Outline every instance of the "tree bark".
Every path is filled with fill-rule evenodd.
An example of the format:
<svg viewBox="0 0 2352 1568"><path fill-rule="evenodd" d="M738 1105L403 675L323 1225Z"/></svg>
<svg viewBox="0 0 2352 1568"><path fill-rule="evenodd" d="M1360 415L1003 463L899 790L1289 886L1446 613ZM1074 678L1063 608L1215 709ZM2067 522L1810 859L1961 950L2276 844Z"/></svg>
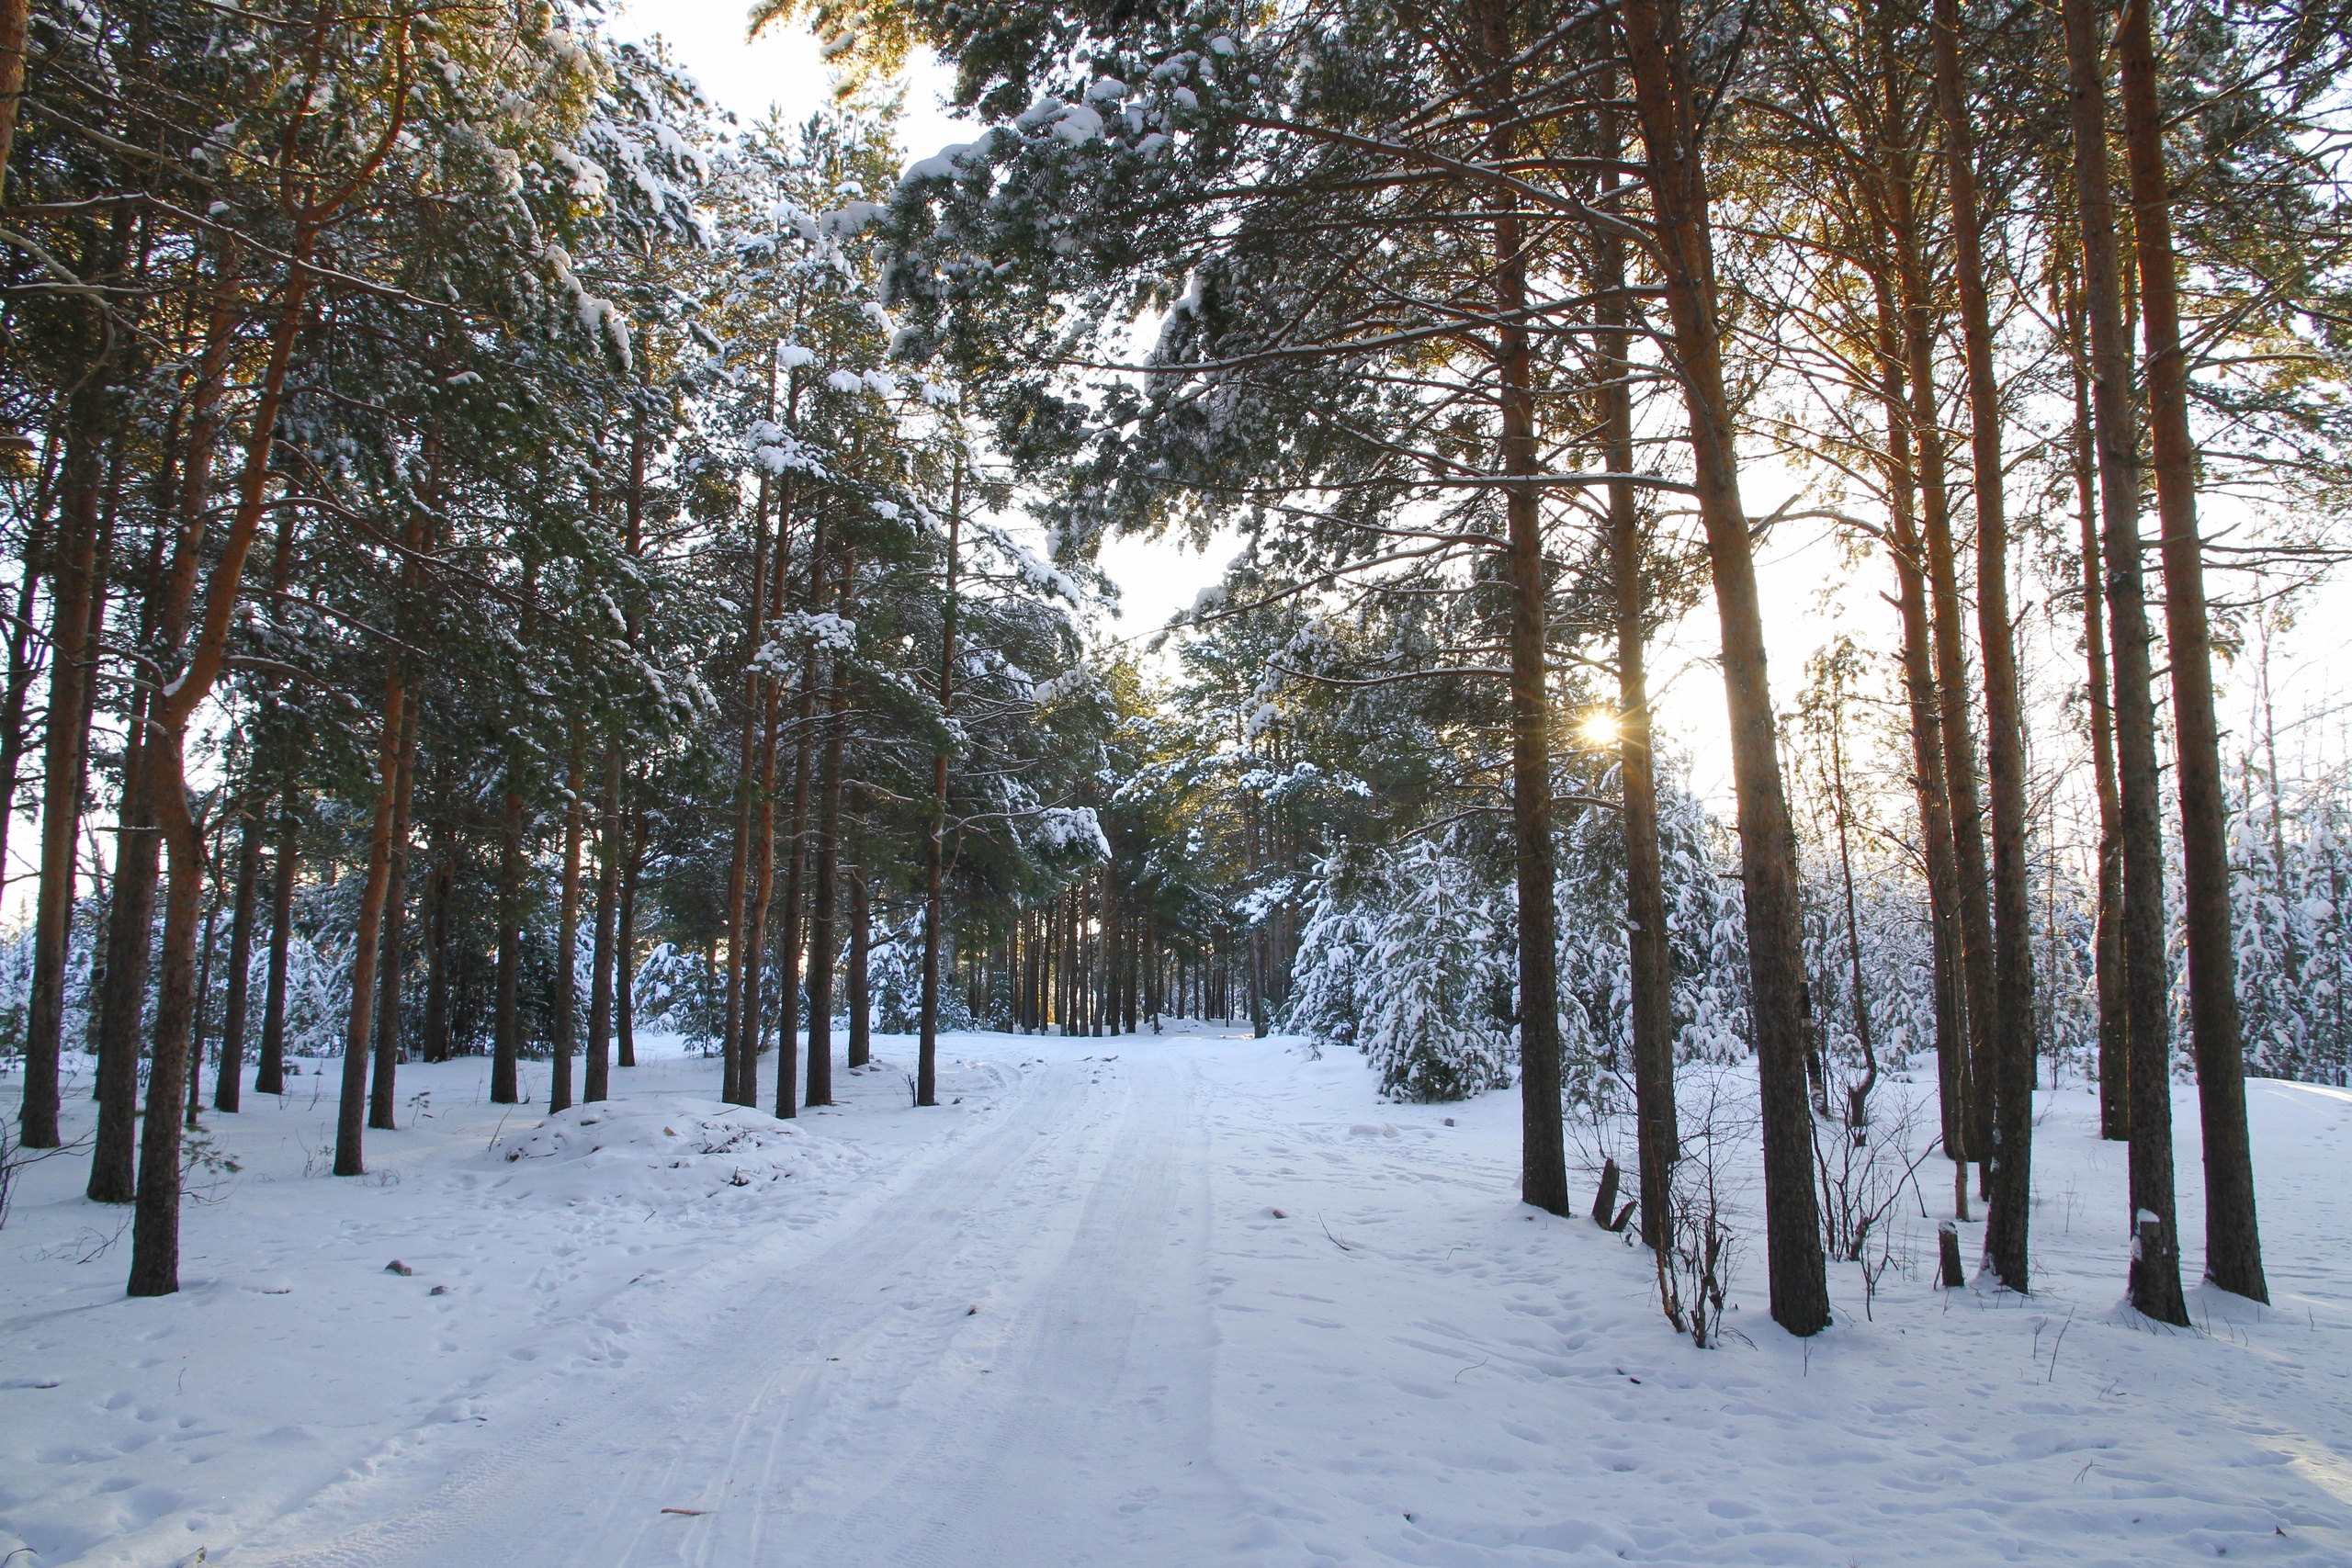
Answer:
<svg viewBox="0 0 2352 1568"><path fill-rule="evenodd" d="M625 812L621 818L624 855L615 947L616 1066L624 1068L635 1068L633 973L637 899L642 855L642 818L639 812Z"/></svg>
<svg viewBox="0 0 2352 1568"><path fill-rule="evenodd" d="M2116 744L2098 541L2098 457L2092 433L2091 393L2080 276L2069 272L2070 297L2064 307L2074 383L2075 411L2071 459L2078 506L2089 733L2099 815L2098 909L2095 941L2097 1000L2099 1022L2098 1073L2102 1139L2122 1141L2129 1137L2128 1034L2123 942L2122 823L2117 777Z"/></svg>
<svg viewBox="0 0 2352 1568"><path fill-rule="evenodd" d="M590 1018L582 1098L584 1102L602 1101L609 1097L610 1055L615 998L614 954L617 920L618 882L622 850L618 807L621 767L619 751L606 753L603 798L599 815L597 878L594 899Z"/></svg>
<svg viewBox="0 0 2352 1568"><path fill-rule="evenodd" d="M1671 1245L1672 1169L1680 1153L1675 1097L1671 981L1651 732L1645 667L1649 613L1642 573L1644 541L1634 486L1618 479L1608 490L1608 544L1613 588L1618 678L1617 729L1627 872L1627 908L1633 1058L1637 1111L1641 1230L1644 1244L1662 1255ZM1629 475L1635 466L1632 413L1632 349L1623 240L1613 223L1597 229L1599 320L1605 330L1600 418L1606 470ZM1613 72L1602 87L1601 133L1604 194L1620 188L1614 164L1623 155L1614 100L1618 91Z"/></svg>
<svg viewBox="0 0 2352 1568"><path fill-rule="evenodd" d="M1996 948L1972 713L1941 419L1936 396L1934 356L1936 305L1920 244L1912 186L1900 177L1889 185L1894 200L1895 245L1905 309L1905 347L1919 486L1946 786L1954 846L1962 978L1971 1045L1968 1101L1963 1112L1966 1157L1982 1163L1991 1156L1996 1066Z"/></svg>
<svg viewBox="0 0 2352 1568"><path fill-rule="evenodd" d="M870 891L863 867L852 868L850 884L849 942L845 992L849 1019L846 1064L853 1069L865 1066L870 1062L871 1014L869 985L871 934Z"/></svg>
<svg viewBox="0 0 2352 1568"><path fill-rule="evenodd" d="M40 878L34 928L34 964L26 1034L24 1092L19 1111L20 1140L27 1148L59 1147L63 992L79 866L77 840L85 792L86 738L83 716L96 668L86 638L95 591L103 448L111 391L95 373L89 383L68 396L62 479L62 524L51 575L52 607ZM2 112L13 116L13 101Z"/></svg>
<svg viewBox="0 0 2352 1568"><path fill-rule="evenodd" d="M1569 1213L1563 1120L1552 810L1547 600L1539 490L1531 482L1504 485L1509 605L1509 693L1512 756L1511 802L1517 908L1521 1135L1521 1201L1555 1214ZM1496 357L1500 396L1500 468L1506 479L1532 480L1543 469L1535 417L1535 377L1527 326L1529 249L1516 192L1502 187L1491 195ZM1486 156L1507 164L1518 152L1508 110L1515 94L1513 64L1520 51L1509 30L1507 7L1488 6L1479 12L1481 77L1489 98Z"/></svg>
<svg viewBox="0 0 2352 1568"><path fill-rule="evenodd" d="M2089 331L2094 437L2098 446L2106 592L2114 664L2118 788L2123 832L2123 935L2131 1111L2129 1165L2132 1301L2140 1313L2178 1326L2188 1323L2180 1280L2173 1157L2161 813L2150 648L2138 525L2140 475L2131 347L2126 329L2107 132L2103 50L2094 0L2063 0L2078 222L2084 259L2084 298Z"/></svg>
<svg viewBox="0 0 2352 1568"><path fill-rule="evenodd" d="M1996 1277L2020 1295L2030 1290L2030 1196L2034 1069L2034 987L2020 693L2008 599L2002 411L1995 367L1972 118L1961 61L1958 0L1934 0L1933 49L1938 96L1941 107L1970 412L1977 542L1978 629L1984 680L1996 950L1994 1106L1985 1258Z"/></svg>
<svg viewBox="0 0 2352 1568"><path fill-rule="evenodd" d="M2177 272L2149 0L2123 0L2117 40L2140 287L2153 465L2157 491L2182 836L2192 1042L2198 1072L2206 1191L2206 1276L2225 1290L2266 1303L2268 1299L2261 1256L2245 1092L2241 1021L2235 987L2226 801L2222 785L2197 501L2197 451L2188 415L2188 366L2180 338Z"/></svg>
<svg viewBox="0 0 2352 1568"><path fill-rule="evenodd" d="M369 1093L368 1127L378 1130L397 1130L396 1084L402 1027L402 989L405 969L406 873L409 858L418 713L418 700L411 694L404 705L383 899L382 948L378 975L379 994L374 1017L374 1063Z"/></svg>
<svg viewBox="0 0 2352 1568"><path fill-rule="evenodd" d="M1936 994L1939 1133L1947 1156L1955 1162L1955 1220L1965 1220L1967 1125L1973 1068L1962 957L1959 877L1947 783L1922 547L1917 526L1902 321L1883 272L1874 279L1878 303L1880 384L1887 427L1890 549L1899 580L1897 606L1903 629L1902 655L1929 905Z"/></svg>
<svg viewBox="0 0 2352 1568"><path fill-rule="evenodd" d="M828 660L829 697L819 790L817 853L808 925L808 1026L806 1104L832 1104L831 1021L840 886L841 811L849 694L845 651L836 651ZM845 551L841 566L840 605L844 614L852 608L854 563Z"/></svg>
<svg viewBox="0 0 2352 1568"><path fill-rule="evenodd" d="M369 851L355 937L352 987L345 1045L334 1175L352 1178L365 1174L364 1129L369 1118L368 1070L384 911L391 869L394 818L399 790L407 694L401 661L395 657L389 666L379 733L377 795L369 839Z"/></svg>
<svg viewBox="0 0 2352 1568"><path fill-rule="evenodd" d="M1793 860L1794 833L1782 789L1748 524L1739 490L1736 433L1721 358L1707 193L1680 32L1679 0L1625 0L1621 11L1645 148L1657 252L1672 322L1672 347L1689 412L1695 474L1719 614L1736 794L1763 1130L1767 1247L1772 1317L1792 1335L1812 1336L1830 1323L1804 1065L1811 1032Z"/></svg>
<svg viewBox="0 0 2352 1568"><path fill-rule="evenodd" d="M256 1076L256 1093L282 1094L284 1090L285 1022L295 885L299 869L300 821L295 783L289 769L273 872L272 923L259 1064Z"/></svg>
<svg viewBox="0 0 2352 1568"><path fill-rule="evenodd" d="M571 1109L574 1094L572 1054L577 1043L576 997L576 951L579 923L584 817L582 759L576 743L567 777L567 801L558 942L555 958L555 1014L552 1030L552 1065L549 1108L550 1114Z"/></svg>
<svg viewBox="0 0 2352 1568"><path fill-rule="evenodd" d="M457 871L457 845L446 818L436 824L433 836L439 852L434 857L434 868L425 890L424 905L427 981L426 1009L423 1031L423 1059L436 1064L452 1057L449 958L450 908Z"/></svg>
<svg viewBox="0 0 2352 1568"><path fill-rule="evenodd" d="M942 650L935 694L943 733L934 750L929 818L925 829L923 944L918 1023L918 1062L913 1103L920 1108L936 1106L936 1064L944 914L944 826L947 813L954 683L963 469L959 456L952 484L942 603Z"/></svg>
<svg viewBox="0 0 2352 1568"><path fill-rule="evenodd" d="M147 692L138 687L129 704L122 804L119 813L113 894L109 905L106 971L98 1004L97 1118L87 1197L101 1202L131 1202L136 1196L137 1093L142 1025L161 849L147 766L153 742L147 722Z"/></svg>
<svg viewBox="0 0 2352 1568"><path fill-rule="evenodd" d="M501 863L497 905L498 931L494 989L491 1098L492 1103L519 1104L518 1064L520 1053L519 973L522 962L522 896L525 869L523 799L511 785L504 792L501 832Z"/></svg>
<svg viewBox="0 0 2352 1568"><path fill-rule="evenodd" d="M254 916L262 854L262 826L257 817L249 814L243 824L233 897L226 995L214 1099L214 1109L227 1114L239 1111Z"/></svg>

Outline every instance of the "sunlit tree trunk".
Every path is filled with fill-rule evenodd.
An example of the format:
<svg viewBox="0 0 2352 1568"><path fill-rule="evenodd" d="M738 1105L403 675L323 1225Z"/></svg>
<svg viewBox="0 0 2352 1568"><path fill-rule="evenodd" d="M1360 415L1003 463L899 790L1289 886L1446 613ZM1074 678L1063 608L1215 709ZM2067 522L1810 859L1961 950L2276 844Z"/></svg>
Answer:
<svg viewBox="0 0 2352 1568"><path fill-rule="evenodd" d="M2245 1106L2241 1023L2236 989L2227 818L2211 674L2211 653L2197 509L2197 452L2188 416L2188 365L2181 341L2169 187L2149 0L2123 0L2117 42L2141 295L2153 465L2157 491L2182 837L2192 1040L2198 1072L2206 1191L2206 1276L2226 1290L2267 1303Z"/></svg>
<svg viewBox="0 0 2352 1568"><path fill-rule="evenodd" d="M2020 692L2008 598L2002 411L1994 359L1973 125L1960 51L1958 0L1934 0L1933 51L1953 225L1954 270L1960 301L1971 426L1974 507L1977 520L1977 619L1984 682L1996 951L1991 1188L1985 1238L1985 1259L2002 1282L2021 1294L2030 1288L2030 1190L2034 1072L2034 986Z"/></svg>
<svg viewBox="0 0 2352 1568"><path fill-rule="evenodd" d="M2085 311L2089 326L2091 391L2102 519L2102 551L2114 672L2118 789L2123 831L2123 935L2131 1111L2129 1166L2132 1301L2142 1314L2180 1326L2188 1322L2180 1280L2172 1131L2162 833L2151 651L2138 525L2140 475L2131 347L2125 323L2108 138L2101 29L2092 0L2064 0L2077 221L2082 243Z"/></svg>
<svg viewBox="0 0 2352 1568"><path fill-rule="evenodd" d="M1672 351L1688 409L1696 484L1721 626L1748 937L1752 1019L1759 1073L1768 1258L1771 1316L1792 1335L1812 1336L1829 1323L1825 1257L1813 1178L1813 1126L1806 1101L1804 1062L1811 1032L1793 855L1794 833L1782 788L1758 588L1739 480L1735 423L1722 363L1708 197L1680 31L1679 0L1625 0L1621 12L1645 145L1657 258L1672 324Z"/></svg>

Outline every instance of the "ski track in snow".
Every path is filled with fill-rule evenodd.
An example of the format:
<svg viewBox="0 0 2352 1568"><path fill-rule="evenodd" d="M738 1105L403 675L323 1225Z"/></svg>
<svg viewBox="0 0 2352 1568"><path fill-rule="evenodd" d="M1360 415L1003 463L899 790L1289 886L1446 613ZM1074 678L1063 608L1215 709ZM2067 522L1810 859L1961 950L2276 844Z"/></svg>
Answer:
<svg viewBox="0 0 2352 1568"><path fill-rule="evenodd" d="M1645 1255L1594 1226L1516 1205L1516 1093L1451 1106L1381 1106L1362 1062L1192 1027L1161 1038L951 1037L939 1110L912 1111L900 1084L911 1042L877 1040L888 1064L836 1078L844 1102L789 1125L707 1102L717 1064L674 1055L616 1075L616 1101L548 1121L481 1104L480 1062L403 1069L413 1127L370 1136L371 1179L305 1178L332 1123L332 1081L208 1121L214 1146L246 1168L189 1210L181 1296L125 1302L117 1213L81 1201L78 1157L31 1167L0 1242L0 1551L17 1564L208 1562L334 1568L405 1564L1057 1568L1068 1564L1742 1564L2352 1562L2352 1264L2342 1248L2352 1095L2295 1085L2249 1086L2274 1309L2197 1290L2195 1332L2156 1330L2119 1307L2123 1161L2079 1086L2045 1095L2036 1149L2036 1296L1933 1288L1933 1217L1949 1211L1948 1167L1933 1162L1867 1314L1858 1269L1833 1265L1839 1323L1807 1346L1769 1324L1754 1215L1725 1349L1697 1352L1657 1318ZM2193 1089L2176 1111L2188 1269L2201 1225Z"/></svg>

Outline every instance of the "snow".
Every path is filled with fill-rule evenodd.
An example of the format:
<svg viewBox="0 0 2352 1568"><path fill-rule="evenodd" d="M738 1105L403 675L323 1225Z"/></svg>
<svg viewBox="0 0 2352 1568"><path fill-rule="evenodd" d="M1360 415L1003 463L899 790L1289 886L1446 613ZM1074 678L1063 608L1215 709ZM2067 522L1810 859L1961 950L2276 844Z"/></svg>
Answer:
<svg viewBox="0 0 2352 1568"><path fill-rule="evenodd" d="M1766 1320L1752 1214L1724 1349L1700 1352L1658 1320L1645 1255L1618 1235L1516 1205L1518 1099L1508 1091L1453 1105L1381 1104L1362 1057L1193 1024L1161 1037L947 1036L938 1109L908 1106L911 1042L882 1036L874 1070L836 1076L842 1102L786 1123L711 1100L718 1064L652 1039L612 1100L559 1116L487 1105L481 1060L403 1067L401 1131L369 1134L369 1178L326 1177L335 1064L236 1116L211 1114L178 1296L125 1300L123 1213L81 1200L78 1156L27 1168L0 1248L0 1553L17 1563L576 1563L1340 1564L2181 1562L2352 1562L2352 1275L2342 1257L2352 1102L2270 1080L2248 1086L2275 1310L2198 1290L2192 1332L2158 1331L2122 1309L2124 1152L2099 1140L2082 1086L2042 1093L2036 1136L2038 1295L1935 1289L1932 1235L1950 1201L1934 1179L1866 1316L1857 1269L1833 1265L1838 1325L1804 1343ZM2178 1096L2184 1231L2199 1233L2194 1089ZM78 1133L88 1120L85 1076L65 1096Z"/></svg>

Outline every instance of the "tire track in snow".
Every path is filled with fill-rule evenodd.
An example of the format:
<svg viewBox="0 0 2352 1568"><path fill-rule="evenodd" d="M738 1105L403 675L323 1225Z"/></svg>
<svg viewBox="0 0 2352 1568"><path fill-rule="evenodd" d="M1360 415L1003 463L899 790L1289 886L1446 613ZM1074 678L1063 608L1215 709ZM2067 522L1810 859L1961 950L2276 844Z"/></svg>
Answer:
<svg viewBox="0 0 2352 1568"><path fill-rule="evenodd" d="M386 1568L401 1563L603 1564L1023 1564L1091 1561L1086 1542L1121 1537L1138 1546L1180 1517L1188 1530L1233 1514L1234 1489L1209 1472L1206 1395L1213 1337L1202 1289L1208 1210L1203 1128L1190 1065L1129 1049L1119 1065L1061 1062L1023 1074L989 1125L951 1143L815 1238L797 1234L754 1250L771 1277L728 1300L723 1285L694 1297L718 1306L707 1330L639 1354L621 1381L561 1379L526 1437L493 1446L438 1478L411 1474L393 1454L266 1529L224 1561L310 1568ZM1156 1443L1167 1450L1169 1486L1133 1488ZM1064 1554L1038 1551L1058 1519ZM662 1506L707 1509L701 1517L662 1516ZM1126 1553L1099 1561L1182 1562ZM1094 1490L1073 1495L1073 1467ZM1130 1365L1139 1335L1151 1355Z"/></svg>

